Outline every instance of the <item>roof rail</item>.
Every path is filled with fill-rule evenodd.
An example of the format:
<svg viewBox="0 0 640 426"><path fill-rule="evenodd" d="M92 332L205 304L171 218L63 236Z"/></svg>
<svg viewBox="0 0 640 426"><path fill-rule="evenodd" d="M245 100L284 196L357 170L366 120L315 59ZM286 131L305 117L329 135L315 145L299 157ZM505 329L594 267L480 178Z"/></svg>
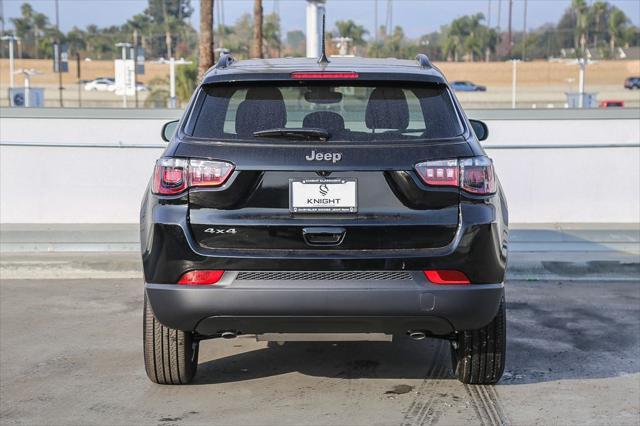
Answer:
<svg viewBox="0 0 640 426"><path fill-rule="evenodd" d="M429 58L426 54L418 54L415 59L418 61L421 68L433 68L433 66Z"/></svg>
<svg viewBox="0 0 640 426"><path fill-rule="evenodd" d="M231 53L223 53L220 57L218 61L213 68L218 69L223 69L229 67L235 60Z"/></svg>

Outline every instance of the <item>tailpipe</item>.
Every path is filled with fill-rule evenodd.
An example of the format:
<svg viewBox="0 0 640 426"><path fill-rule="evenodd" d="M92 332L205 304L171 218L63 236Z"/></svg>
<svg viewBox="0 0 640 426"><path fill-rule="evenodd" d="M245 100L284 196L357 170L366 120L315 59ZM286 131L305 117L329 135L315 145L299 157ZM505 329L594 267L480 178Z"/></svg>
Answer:
<svg viewBox="0 0 640 426"><path fill-rule="evenodd" d="M221 337L224 339L232 339L238 336L237 335L235 332L231 331L225 331L221 333Z"/></svg>
<svg viewBox="0 0 640 426"><path fill-rule="evenodd" d="M409 330L408 333L409 337L414 340L422 340L426 338L426 334L424 332L420 331L413 331Z"/></svg>

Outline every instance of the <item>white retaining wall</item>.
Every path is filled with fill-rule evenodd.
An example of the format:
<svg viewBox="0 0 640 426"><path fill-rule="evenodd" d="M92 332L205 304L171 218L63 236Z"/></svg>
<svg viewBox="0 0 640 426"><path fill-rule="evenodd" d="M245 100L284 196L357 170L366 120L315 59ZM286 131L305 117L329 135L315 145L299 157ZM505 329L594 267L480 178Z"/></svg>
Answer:
<svg viewBox="0 0 640 426"><path fill-rule="evenodd" d="M138 221L138 211L141 198L152 172L154 160L161 155L164 145L159 136L162 124L181 113L174 111L95 110L3 110L0 116L0 223L134 223ZM468 111L470 117L485 119L490 129L490 138L482 144L493 159L508 197L511 221L519 223L594 222L640 222L640 111L505 110L501 111Z"/></svg>

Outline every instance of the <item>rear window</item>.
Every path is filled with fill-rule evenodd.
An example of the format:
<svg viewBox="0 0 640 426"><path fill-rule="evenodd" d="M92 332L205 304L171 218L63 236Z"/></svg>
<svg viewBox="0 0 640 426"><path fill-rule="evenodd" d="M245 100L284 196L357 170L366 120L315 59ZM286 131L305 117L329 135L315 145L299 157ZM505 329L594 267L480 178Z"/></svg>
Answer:
<svg viewBox="0 0 640 426"><path fill-rule="evenodd" d="M290 132L285 139L295 139L297 134L307 135L317 131L330 141L402 141L444 139L457 137L463 133L463 126L446 85L407 86L371 85L351 85L311 83L307 84L237 86L233 85L204 87L198 96L191 116L185 127L186 133L194 137L203 138L258 141L268 139L283 139L283 133Z"/></svg>

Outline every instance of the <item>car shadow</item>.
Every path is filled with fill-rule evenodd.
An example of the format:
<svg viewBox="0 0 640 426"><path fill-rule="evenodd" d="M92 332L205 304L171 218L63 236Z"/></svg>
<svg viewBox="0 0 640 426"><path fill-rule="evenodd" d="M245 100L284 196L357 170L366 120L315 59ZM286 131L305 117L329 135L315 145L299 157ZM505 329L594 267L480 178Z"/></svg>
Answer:
<svg viewBox="0 0 640 426"><path fill-rule="evenodd" d="M203 362L199 365L194 384L210 384L243 381L295 372L318 377L353 379L366 378L394 378L399 379L454 378L450 366L449 342L437 339L426 339L422 341L415 341L402 337L390 342L288 342L280 346L272 342L265 348L257 349ZM228 342L215 342L221 344Z"/></svg>
<svg viewBox="0 0 640 426"><path fill-rule="evenodd" d="M516 281L507 284L508 345L505 373L499 384L503 385L548 382L557 380L607 378L640 372L640 325L637 320L640 315L640 285L636 282L623 282L602 284L595 282L536 282ZM357 378L406 379L455 379L451 366L448 341L437 339L415 341L401 336L392 342L289 342L281 346L272 343L267 347L205 361L200 364L194 384L209 384L243 381L295 372L316 377L353 379ZM215 341L214 345L231 344L227 341Z"/></svg>

